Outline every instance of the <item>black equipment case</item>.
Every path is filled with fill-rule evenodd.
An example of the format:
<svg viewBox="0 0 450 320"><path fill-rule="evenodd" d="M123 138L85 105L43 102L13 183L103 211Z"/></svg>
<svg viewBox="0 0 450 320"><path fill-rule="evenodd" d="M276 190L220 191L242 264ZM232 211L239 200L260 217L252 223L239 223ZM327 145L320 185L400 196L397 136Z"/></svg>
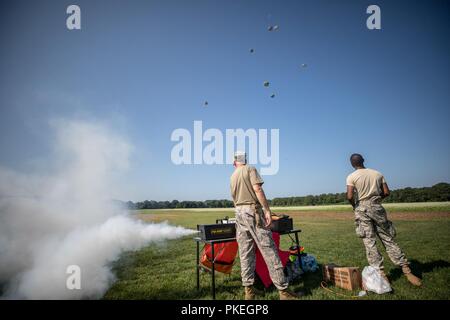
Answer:
<svg viewBox="0 0 450 320"><path fill-rule="evenodd" d="M285 216L276 220L272 220L271 226L270 227L271 231L279 233L285 233L290 231L293 230L293 220L287 216Z"/></svg>
<svg viewBox="0 0 450 320"><path fill-rule="evenodd" d="M235 223L221 223L217 224L201 225L198 226L200 233L200 238L203 240L212 240L223 239L234 238L236 235L236 230Z"/></svg>

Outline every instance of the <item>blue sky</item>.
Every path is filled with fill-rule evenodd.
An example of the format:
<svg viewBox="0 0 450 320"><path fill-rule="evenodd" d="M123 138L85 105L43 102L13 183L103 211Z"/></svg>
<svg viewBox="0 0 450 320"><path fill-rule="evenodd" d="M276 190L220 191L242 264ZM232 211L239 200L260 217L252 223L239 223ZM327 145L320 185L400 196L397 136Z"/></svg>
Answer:
<svg viewBox="0 0 450 320"><path fill-rule="evenodd" d="M450 181L449 121L450 27L448 20L450 5L448 1L226 1L222 0L164 1L134 1L2 1L0 7L0 165L23 171L32 171L44 167L52 146L51 119L60 117L108 121L131 141L135 148L130 169L123 181L121 200L200 200L229 197L229 176L234 168L224 165L174 165L169 156L175 143L170 141L171 132L178 128L193 129L193 120L202 120L204 128L278 128L280 132L280 169L277 175L263 177L268 198L344 191L346 176L352 171L347 158L356 151L365 155L367 165L383 172L392 188L423 186ZM75 3L81 7L82 30L68 31L65 23L67 6ZM366 29L366 9L372 3L381 7L382 30ZM267 32L269 24L280 25L279 32ZM271 81L271 88L266 90L261 83ZM272 91L276 93L274 100L268 97ZM208 108L202 107L205 100L209 102ZM305 62L308 68L299 68Z"/></svg>

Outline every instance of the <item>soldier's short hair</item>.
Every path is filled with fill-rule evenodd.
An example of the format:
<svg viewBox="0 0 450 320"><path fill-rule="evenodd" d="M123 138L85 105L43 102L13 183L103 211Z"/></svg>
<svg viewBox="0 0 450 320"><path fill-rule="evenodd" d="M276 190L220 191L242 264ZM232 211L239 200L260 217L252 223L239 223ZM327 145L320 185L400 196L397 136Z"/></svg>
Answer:
<svg viewBox="0 0 450 320"><path fill-rule="evenodd" d="M350 161L353 167L354 166L362 166L365 160L364 159L362 155L357 153L355 153L350 156Z"/></svg>
<svg viewBox="0 0 450 320"><path fill-rule="evenodd" d="M234 155L234 161L245 164L247 163L247 157L245 152L241 151L236 151Z"/></svg>

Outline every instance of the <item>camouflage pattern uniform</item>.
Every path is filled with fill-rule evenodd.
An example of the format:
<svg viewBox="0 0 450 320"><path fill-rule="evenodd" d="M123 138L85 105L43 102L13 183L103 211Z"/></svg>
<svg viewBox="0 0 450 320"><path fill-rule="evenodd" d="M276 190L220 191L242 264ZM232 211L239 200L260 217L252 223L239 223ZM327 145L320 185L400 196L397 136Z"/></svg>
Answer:
<svg viewBox="0 0 450 320"><path fill-rule="evenodd" d="M278 290L285 290L288 286L288 282L284 274L283 267L278 254L278 250L273 240L271 230L264 227L264 215L262 209L258 208L254 205L242 205L236 207L236 236L238 244L241 264L241 272L242 282L244 286L250 286L254 285L255 275L256 258L255 251L255 245L257 246L265 261L269 271L271 279Z"/></svg>
<svg viewBox="0 0 450 320"><path fill-rule="evenodd" d="M383 270L383 258L376 246L376 236L379 237L389 257L396 266L404 266L409 264L404 254L394 239L396 232L392 222L387 219L387 215L385 210L381 203L381 198L375 196L375 199L360 201L355 209L355 222L357 235L362 238L364 244L366 249L366 253L369 264L373 267L379 270Z"/></svg>

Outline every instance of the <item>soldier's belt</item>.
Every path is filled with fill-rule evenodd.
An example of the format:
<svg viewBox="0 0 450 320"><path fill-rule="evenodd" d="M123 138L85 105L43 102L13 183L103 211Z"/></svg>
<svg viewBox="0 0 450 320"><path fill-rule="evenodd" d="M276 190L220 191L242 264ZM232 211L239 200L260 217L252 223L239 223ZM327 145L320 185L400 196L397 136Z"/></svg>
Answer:
<svg viewBox="0 0 450 320"><path fill-rule="evenodd" d="M241 207L249 207L255 210L262 209L262 206L258 204L247 204L243 205L237 205L235 206L236 208Z"/></svg>

